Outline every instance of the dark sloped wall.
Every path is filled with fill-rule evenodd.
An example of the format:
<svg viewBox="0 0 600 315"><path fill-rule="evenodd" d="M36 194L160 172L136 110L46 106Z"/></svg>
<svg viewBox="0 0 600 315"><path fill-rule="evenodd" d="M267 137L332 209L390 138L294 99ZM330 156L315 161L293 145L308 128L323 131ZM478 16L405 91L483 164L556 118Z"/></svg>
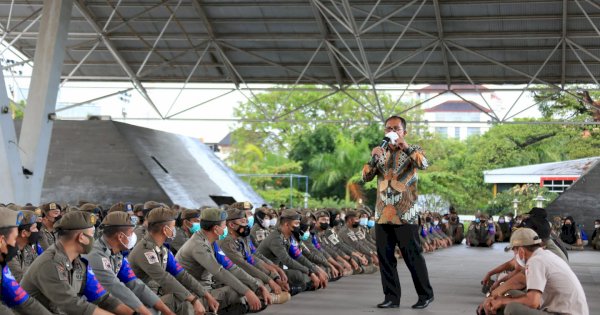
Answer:
<svg viewBox="0 0 600 315"><path fill-rule="evenodd" d="M546 207L550 219L555 216L572 216L577 224L583 224L585 230L590 238L594 225L594 220L600 219L600 162L597 162L567 190L560 195L556 200Z"/></svg>

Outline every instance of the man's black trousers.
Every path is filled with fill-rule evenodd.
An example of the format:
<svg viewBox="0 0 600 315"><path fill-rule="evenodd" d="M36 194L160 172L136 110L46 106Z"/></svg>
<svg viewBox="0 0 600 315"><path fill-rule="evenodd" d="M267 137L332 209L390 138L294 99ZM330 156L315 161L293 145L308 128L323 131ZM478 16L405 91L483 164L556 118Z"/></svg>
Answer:
<svg viewBox="0 0 600 315"><path fill-rule="evenodd" d="M428 299L433 297L433 291L429 281L427 267L423 256L418 233L418 225L410 224L399 225L385 224L376 224L376 241L383 291L386 301L390 301L395 304L400 304L401 290L397 269L397 260L395 256L395 249L397 245L400 248L403 258L411 274L416 291L420 299Z"/></svg>

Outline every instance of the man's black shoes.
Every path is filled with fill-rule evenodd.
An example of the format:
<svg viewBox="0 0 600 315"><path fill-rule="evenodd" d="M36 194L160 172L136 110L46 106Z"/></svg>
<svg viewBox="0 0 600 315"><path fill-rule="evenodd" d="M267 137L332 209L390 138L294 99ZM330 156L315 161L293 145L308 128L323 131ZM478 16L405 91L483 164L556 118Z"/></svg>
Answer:
<svg viewBox="0 0 600 315"><path fill-rule="evenodd" d="M419 298L418 302L411 307L414 309L423 309L427 307L428 305L434 301L434 297L433 296L429 298Z"/></svg>
<svg viewBox="0 0 600 315"><path fill-rule="evenodd" d="M391 301L385 301L377 305L377 308L399 308L399 303L395 304Z"/></svg>

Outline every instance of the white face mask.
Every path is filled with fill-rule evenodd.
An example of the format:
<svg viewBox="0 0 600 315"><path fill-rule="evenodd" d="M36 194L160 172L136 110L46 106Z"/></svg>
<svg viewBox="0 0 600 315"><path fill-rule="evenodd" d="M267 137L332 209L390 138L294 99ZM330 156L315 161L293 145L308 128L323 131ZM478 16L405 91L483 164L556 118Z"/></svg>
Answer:
<svg viewBox="0 0 600 315"><path fill-rule="evenodd" d="M518 252L515 255L515 259L518 264L523 268L525 268L526 265L526 261L520 258Z"/></svg>
<svg viewBox="0 0 600 315"><path fill-rule="evenodd" d="M269 226L276 226L277 222L277 218L272 218L271 221L271 225Z"/></svg>
<svg viewBox="0 0 600 315"><path fill-rule="evenodd" d="M595 230L596 229L600 228L600 224L595 224L594 228L595 226Z"/></svg>
<svg viewBox="0 0 600 315"><path fill-rule="evenodd" d="M439 223L439 221L435 220L437 221L433 221L434 226L435 225L438 225Z"/></svg>
<svg viewBox="0 0 600 315"><path fill-rule="evenodd" d="M442 223L444 224L448 223L448 220L444 219L442 219Z"/></svg>
<svg viewBox="0 0 600 315"><path fill-rule="evenodd" d="M397 133L392 131L390 131L384 136L390 139L390 144L395 145L399 137Z"/></svg>
<svg viewBox="0 0 600 315"><path fill-rule="evenodd" d="M264 228L268 228L270 225L270 220L268 219L264 219L263 222L263 226Z"/></svg>
<svg viewBox="0 0 600 315"><path fill-rule="evenodd" d="M128 241L127 244L121 244L129 250L133 249L137 241L137 235L134 233L133 232L131 236L126 236Z"/></svg>

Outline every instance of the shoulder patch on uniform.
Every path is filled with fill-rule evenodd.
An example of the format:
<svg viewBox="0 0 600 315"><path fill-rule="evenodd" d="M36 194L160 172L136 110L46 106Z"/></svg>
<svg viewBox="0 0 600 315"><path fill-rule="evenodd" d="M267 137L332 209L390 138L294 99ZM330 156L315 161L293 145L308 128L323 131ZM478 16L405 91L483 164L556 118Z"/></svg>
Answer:
<svg viewBox="0 0 600 315"><path fill-rule="evenodd" d="M102 261L104 270L110 270L108 271L112 270L112 265L109 260L108 258L104 257L102 257Z"/></svg>
<svg viewBox="0 0 600 315"><path fill-rule="evenodd" d="M151 252L145 252L144 254L149 264L154 264L159 262L159 260L157 254L153 251L149 251Z"/></svg>
<svg viewBox="0 0 600 315"><path fill-rule="evenodd" d="M64 281L68 281L68 276L67 272L64 267L65 266L60 265L56 265L56 267L58 274L59 280Z"/></svg>

